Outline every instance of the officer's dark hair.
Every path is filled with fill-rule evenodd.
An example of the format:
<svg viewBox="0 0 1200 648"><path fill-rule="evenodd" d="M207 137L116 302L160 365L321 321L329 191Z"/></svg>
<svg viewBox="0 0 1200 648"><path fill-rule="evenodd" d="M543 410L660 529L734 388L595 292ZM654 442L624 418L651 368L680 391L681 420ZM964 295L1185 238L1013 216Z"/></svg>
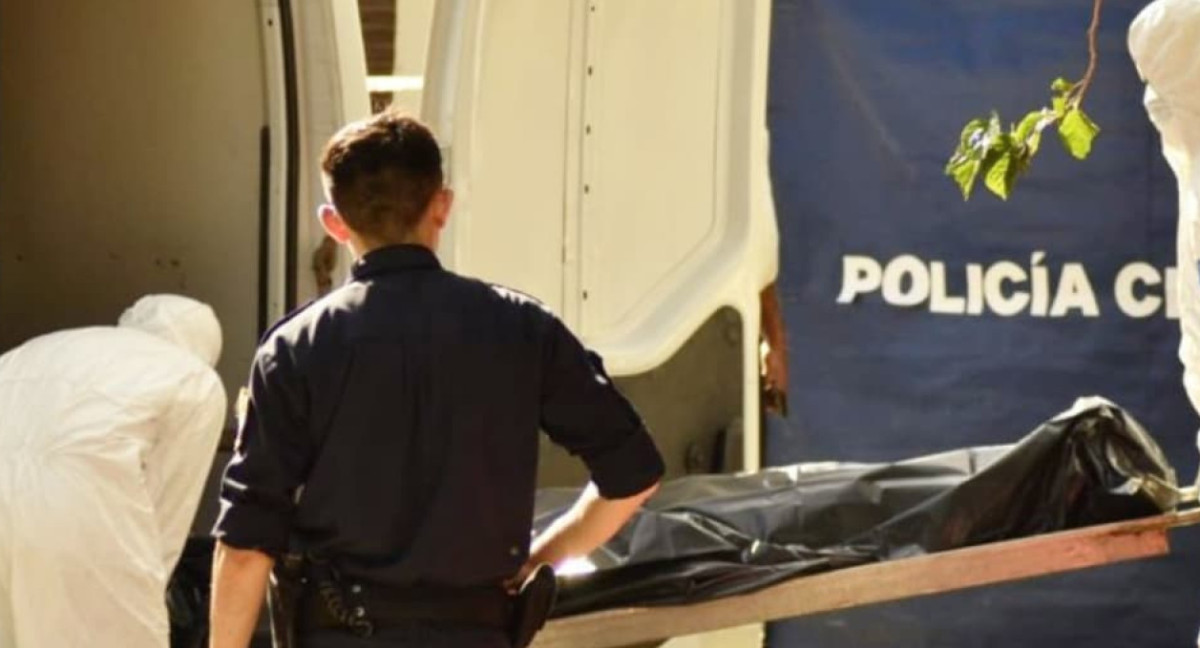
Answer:
<svg viewBox="0 0 1200 648"><path fill-rule="evenodd" d="M349 227L359 233L389 239L402 239L416 227L435 194L443 185L442 160L438 145L430 130L417 120L391 109L370 118L348 125L330 139L321 155L321 165L333 204Z"/></svg>

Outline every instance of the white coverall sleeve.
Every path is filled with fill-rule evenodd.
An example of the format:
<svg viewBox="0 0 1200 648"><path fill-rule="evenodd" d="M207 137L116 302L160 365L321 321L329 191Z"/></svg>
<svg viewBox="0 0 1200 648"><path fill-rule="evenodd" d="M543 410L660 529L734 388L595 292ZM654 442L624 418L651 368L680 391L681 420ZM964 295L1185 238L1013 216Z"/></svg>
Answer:
<svg viewBox="0 0 1200 648"><path fill-rule="evenodd" d="M157 436L146 457L146 482L158 522L164 568L169 573L174 569L192 524L225 422L227 402L223 387L215 372L206 369L196 372L181 382L175 400L157 425Z"/></svg>
<svg viewBox="0 0 1200 648"><path fill-rule="evenodd" d="M1200 157L1200 2L1193 0L1155 0L1140 13L1130 28L1129 49L1139 72L1147 84L1146 108L1162 139L1163 152L1177 179L1179 190L1179 210L1177 236L1176 300L1181 328L1180 359L1184 366L1184 387L1195 411L1200 412L1200 277L1197 272L1200 261L1200 174L1196 168Z"/></svg>

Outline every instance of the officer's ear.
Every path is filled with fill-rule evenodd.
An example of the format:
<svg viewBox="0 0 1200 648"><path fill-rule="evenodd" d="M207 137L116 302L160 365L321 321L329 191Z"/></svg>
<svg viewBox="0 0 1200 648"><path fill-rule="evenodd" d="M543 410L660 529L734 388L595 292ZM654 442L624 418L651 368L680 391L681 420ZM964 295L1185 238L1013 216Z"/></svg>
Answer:
<svg viewBox="0 0 1200 648"><path fill-rule="evenodd" d="M335 207L332 204L326 203L320 206L318 214L320 220L323 227L330 237L340 244L345 244L349 239L351 234L351 230Z"/></svg>
<svg viewBox="0 0 1200 648"><path fill-rule="evenodd" d="M448 221L451 208L453 203L454 195L453 190L448 187L443 187L436 192L431 202L431 215L435 224L439 230L445 226Z"/></svg>

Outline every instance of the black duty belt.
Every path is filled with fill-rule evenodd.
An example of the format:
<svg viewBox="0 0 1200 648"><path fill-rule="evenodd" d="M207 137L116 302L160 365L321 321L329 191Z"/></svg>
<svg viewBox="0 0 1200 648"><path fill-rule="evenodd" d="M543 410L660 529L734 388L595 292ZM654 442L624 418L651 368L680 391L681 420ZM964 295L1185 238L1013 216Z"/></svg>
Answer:
<svg viewBox="0 0 1200 648"><path fill-rule="evenodd" d="M348 620L368 619L373 630L391 627L424 624L440 624L484 627L507 631L512 624L515 599L499 586L456 588L427 586L393 587L350 583L341 585L346 595L343 600L344 609L339 609L335 603L333 610L319 588L310 584L305 587L298 607L299 627L306 629L346 629Z"/></svg>

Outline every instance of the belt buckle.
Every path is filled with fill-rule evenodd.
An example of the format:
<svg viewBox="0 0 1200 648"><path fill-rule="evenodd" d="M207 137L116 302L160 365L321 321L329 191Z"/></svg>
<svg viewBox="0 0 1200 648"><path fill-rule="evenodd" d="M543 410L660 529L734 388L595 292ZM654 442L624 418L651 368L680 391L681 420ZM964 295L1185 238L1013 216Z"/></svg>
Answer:
<svg viewBox="0 0 1200 648"><path fill-rule="evenodd" d="M352 619L349 622L349 628L352 633L361 638L370 638L374 633L374 626L372 622L365 617ZM363 611L363 608L359 607L357 611Z"/></svg>
<svg viewBox="0 0 1200 648"><path fill-rule="evenodd" d="M368 638L374 634L374 624L367 615L367 611L363 603L362 598L363 588L359 583L353 583L350 588L350 595L355 605L353 610L346 619L346 624L353 634L362 638Z"/></svg>

